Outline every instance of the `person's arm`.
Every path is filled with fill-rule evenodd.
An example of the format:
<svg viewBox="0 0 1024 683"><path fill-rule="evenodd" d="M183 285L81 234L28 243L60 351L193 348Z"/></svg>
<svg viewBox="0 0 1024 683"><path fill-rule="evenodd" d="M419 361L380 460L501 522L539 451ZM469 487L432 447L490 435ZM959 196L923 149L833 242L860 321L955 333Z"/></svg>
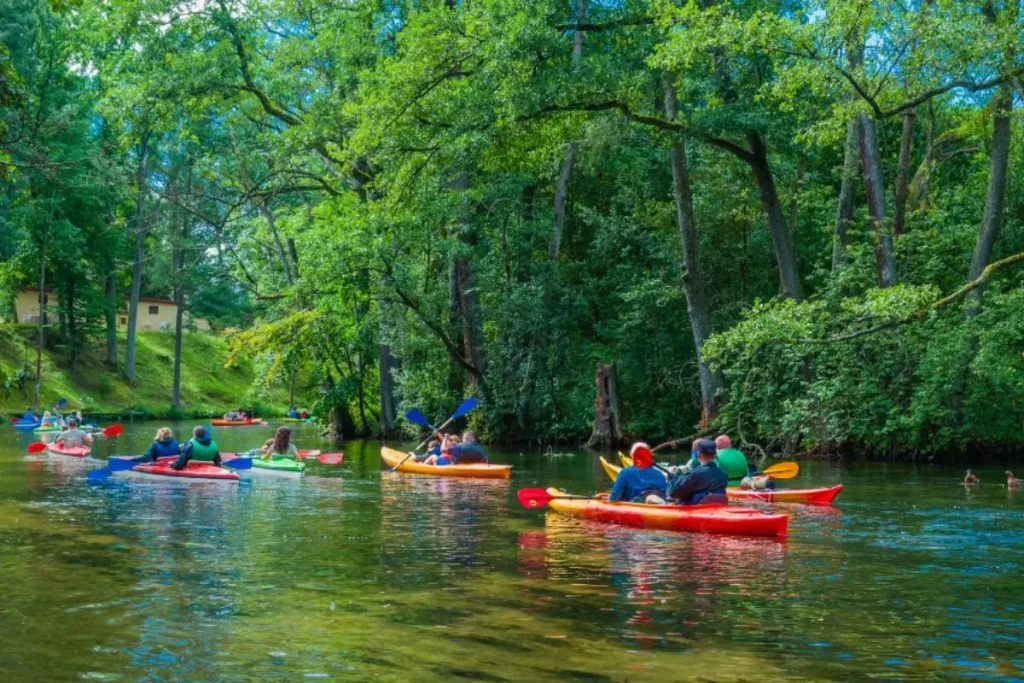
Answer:
<svg viewBox="0 0 1024 683"><path fill-rule="evenodd" d="M192 442L188 441L180 446L180 454L178 458L170 467L177 470L184 468L191 458L192 448Z"/></svg>
<svg viewBox="0 0 1024 683"><path fill-rule="evenodd" d="M93 442L93 437L89 433L85 433L84 436L84 442L90 446Z"/></svg>
<svg viewBox="0 0 1024 683"><path fill-rule="evenodd" d="M617 476L610 494L609 493L608 501L615 502L623 501L631 487L632 471L630 468L624 468Z"/></svg>
<svg viewBox="0 0 1024 683"><path fill-rule="evenodd" d="M684 502L688 502L693 493L699 491L702 486L702 479L699 473L691 473L678 481L668 492L669 497Z"/></svg>

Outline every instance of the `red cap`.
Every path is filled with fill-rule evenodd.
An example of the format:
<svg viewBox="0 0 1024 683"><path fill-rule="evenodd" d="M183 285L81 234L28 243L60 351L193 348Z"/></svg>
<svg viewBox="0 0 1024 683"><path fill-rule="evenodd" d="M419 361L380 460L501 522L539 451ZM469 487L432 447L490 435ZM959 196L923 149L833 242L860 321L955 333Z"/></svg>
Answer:
<svg viewBox="0 0 1024 683"><path fill-rule="evenodd" d="M654 464L653 454L650 448L646 443L638 442L633 445L630 451L630 455L633 460L634 466L642 469L650 467Z"/></svg>

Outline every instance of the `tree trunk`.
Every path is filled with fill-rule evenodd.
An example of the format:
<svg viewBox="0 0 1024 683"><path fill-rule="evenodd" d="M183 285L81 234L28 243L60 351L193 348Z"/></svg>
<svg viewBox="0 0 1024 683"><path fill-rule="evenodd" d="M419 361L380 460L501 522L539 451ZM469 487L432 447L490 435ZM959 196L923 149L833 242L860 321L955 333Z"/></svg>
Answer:
<svg viewBox="0 0 1024 683"><path fill-rule="evenodd" d="M772 240L779 271L781 289L784 295L798 302L802 300L802 288L788 229L782 211L772 172L767 157L767 152L762 136L757 131L748 131L747 138L751 148L750 157L744 159L750 165L758 186L760 198Z"/></svg>
<svg viewBox="0 0 1024 683"><path fill-rule="evenodd" d="M295 390L297 381L298 369L294 364L289 371L289 412L296 408L295 401Z"/></svg>
<svg viewBox="0 0 1024 683"><path fill-rule="evenodd" d="M832 271L837 270L845 260L845 252L849 245L849 230L853 223L856 191L856 178L859 166L858 155L858 126L855 120L851 120L847 125L847 133L844 148L844 159L841 184L834 229L832 264Z"/></svg>
<svg viewBox="0 0 1024 683"><path fill-rule="evenodd" d="M479 392L484 393L486 366L482 327L482 313L479 302L479 295L470 261L464 257L456 257L454 261L455 293L460 325L464 357L474 369L470 372L469 379ZM471 248L475 243L475 237L467 194L470 186L469 174L463 173L453 182L453 188L463 194L460 203L458 219L460 240Z"/></svg>
<svg viewBox="0 0 1024 683"><path fill-rule="evenodd" d="M78 339L78 327L76 323L75 313L76 282L74 273L72 270L68 275L66 286L66 303L68 326L68 339L70 351L70 369L72 377L76 374L79 348Z"/></svg>
<svg viewBox="0 0 1024 683"><path fill-rule="evenodd" d="M133 225L135 236L135 244L132 281L129 301L126 340L126 355L124 373L129 384L135 385L135 340L139 299L141 292L142 271L144 254L144 207L146 191L146 168L148 156L149 132L144 132L140 139L136 172L137 196L135 215Z"/></svg>
<svg viewBox="0 0 1024 683"><path fill-rule="evenodd" d="M287 253L276 227L276 218L273 212L266 206L264 202L260 202L258 206L259 212L263 215L266 220L277 250L281 266L283 269L286 281L290 285L294 284L294 280L291 267Z"/></svg>
<svg viewBox="0 0 1024 683"><path fill-rule="evenodd" d="M717 413L716 396L720 378L711 369L702 354L702 348L711 331L706 303L703 276L699 258L699 240L694 216L692 192L689 183L685 144L676 138L670 148L670 154L677 219L683 254L682 273L683 289L687 304L698 364L701 394L701 424L706 425ZM664 74L663 81L665 114L669 120L675 120L677 112L676 94L670 75Z"/></svg>
<svg viewBox="0 0 1024 683"><path fill-rule="evenodd" d="M624 442L621 424L621 413L616 371L614 364L608 365L598 364L596 376L595 420L592 434L585 447L607 450L614 449Z"/></svg>
<svg viewBox="0 0 1024 683"><path fill-rule="evenodd" d="M177 410L181 410L181 370L184 312L185 304L184 287L179 283L175 288L174 296L177 304L174 355L172 405Z"/></svg>
<svg viewBox="0 0 1024 683"><path fill-rule="evenodd" d="M389 344L379 343L379 374L380 396L380 429L382 438L387 438L394 433L395 423L397 417L396 404L394 393L394 378L392 374L395 364Z"/></svg>
<svg viewBox="0 0 1024 683"><path fill-rule="evenodd" d="M574 141L568 144L565 157L562 164L557 183L554 201L554 221L552 237L549 247L549 254L552 259L559 256L564 227L566 204L569 193L569 187L576 158L578 154L578 143ZM573 72L577 71L581 59L584 32L578 29L574 32L571 63ZM577 0L576 5L577 24L581 24L585 19L587 4L587 0Z"/></svg>
<svg viewBox="0 0 1024 683"><path fill-rule="evenodd" d="M910 167L915 115L911 109L903 114L903 121L896 179L895 184L895 198L894 235L900 235L904 234L908 195Z"/></svg>
<svg viewBox="0 0 1024 683"><path fill-rule="evenodd" d="M887 222L885 200L885 186L874 119L861 113L858 117L860 152L868 210L873 226L873 237L876 260L876 274L879 287L888 287L896 284L896 272L891 233Z"/></svg>
<svg viewBox="0 0 1024 683"><path fill-rule="evenodd" d="M108 256L107 264L108 272L105 281L106 303L105 307L106 343L106 364L111 370L116 370L118 366L117 311L117 296L116 277L114 271L113 259Z"/></svg>
<svg viewBox="0 0 1024 683"><path fill-rule="evenodd" d="M990 262L992 253L1000 230L1007 185L1007 176L1011 138L1011 118L1013 103L1013 92L1011 84L1003 83L1000 88L993 104L994 107L989 179L983 216L970 266L969 279L973 280L979 277ZM976 315L980 310L981 291L977 290L970 295L966 310L969 316Z"/></svg>
<svg viewBox="0 0 1024 683"><path fill-rule="evenodd" d="M46 263L47 241L44 237L41 243L40 250L40 271L39 286L38 329L36 371L33 405L33 412L38 412L40 408L41 382L42 378L41 365L41 359L44 340L46 291Z"/></svg>

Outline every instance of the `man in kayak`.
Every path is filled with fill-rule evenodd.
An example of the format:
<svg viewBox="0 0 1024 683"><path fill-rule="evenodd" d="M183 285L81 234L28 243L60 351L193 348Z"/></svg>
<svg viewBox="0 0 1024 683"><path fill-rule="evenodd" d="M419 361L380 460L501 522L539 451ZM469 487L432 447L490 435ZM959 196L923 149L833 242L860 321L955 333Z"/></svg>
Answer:
<svg viewBox="0 0 1024 683"><path fill-rule="evenodd" d="M133 458L133 462L142 463L152 463L157 462L160 458L164 458L174 456L180 456L181 452L179 444L173 437L171 429L167 427L161 427L155 434L154 440L144 455Z"/></svg>
<svg viewBox="0 0 1024 683"><path fill-rule="evenodd" d="M80 447L92 444L93 440L92 436L78 428L78 421L74 418L70 418L67 422L67 430L61 433L55 440L57 444L67 447Z"/></svg>
<svg viewBox="0 0 1024 683"><path fill-rule="evenodd" d="M731 482L738 482L751 474L746 458L740 450L732 447L731 438L724 434L716 438L715 443L717 450L717 464L726 474Z"/></svg>
<svg viewBox="0 0 1024 683"><path fill-rule="evenodd" d="M292 407L289 411L287 415L287 417L291 418L292 419L299 419L300 415L298 410L296 408Z"/></svg>
<svg viewBox="0 0 1024 683"><path fill-rule="evenodd" d="M34 413L34 412L31 408L27 408L20 420L20 422L27 423L33 423L41 421Z"/></svg>
<svg viewBox="0 0 1024 683"><path fill-rule="evenodd" d="M223 415L222 419L226 421L236 421L240 419L238 411L232 410Z"/></svg>
<svg viewBox="0 0 1024 683"><path fill-rule="evenodd" d="M728 483L728 477L726 473L716 462L717 450L716 443L708 439L702 439L698 446L698 453L699 465L688 474L681 476L673 476L668 483L667 490L668 498L675 502L687 505L699 503L703 501L711 502L708 498L712 496L720 497L721 502L726 502L725 494Z"/></svg>
<svg viewBox="0 0 1024 683"><path fill-rule="evenodd" d="M652 451L646 443L638 442L633 445L630 451L633 465L622 469L617 476L608 500L612 502L646 502L649 496L658 496L658 500L662 502L665 494L666 479L663 473L653 467L654 459Z"/></svg>
<svg viewBox="0 0 1024 683"><path fill-rule="evenodd" d="M423 462L432 457L434 457L434 461L441 457L441 441L434 437L427 445L427 450L424 454L415 456L415 459L419 462Z"/></svg>
<svg viewBox="0 0 1024 683"><path fill-rule="evenodd" d="M217 445L212 439L203 426L196 426L193 431L193 438L181 446L181 454L170 467L175 470L180 470L185 468L190 460L195 460L199 462L209 462L217 466L221 465L221 458Z"/></svg>

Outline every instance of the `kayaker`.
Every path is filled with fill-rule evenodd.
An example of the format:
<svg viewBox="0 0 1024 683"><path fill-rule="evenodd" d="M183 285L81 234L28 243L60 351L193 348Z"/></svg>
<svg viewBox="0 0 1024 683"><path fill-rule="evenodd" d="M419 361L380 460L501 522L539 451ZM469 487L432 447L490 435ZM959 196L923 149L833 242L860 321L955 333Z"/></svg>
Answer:
<svg viewBox="0 0 1024 683"><path fill-rule="evenodd" d="M305 419L304 420L309 418L309 414L306 410L302 411L300 415L301 419Z"/></svg>
<svg viewBox="0 0 1024 683"><path fill-rule="evenodd" d="M223 420L228 421L236 421L240 419L239 414L237 411L232 410L227 413L223 415Z"/></svg>
<svg viewBox="0 0 1024 683"><path fill-rule="evenodd" d="M633 445L630 451L633 465L622 469L617 476L608 500L612 502L626 501L631 502L647 502L648 496L658 496L657 500L652 502L662 502L665 494L666 479L663 473L653 467L654 459L652 451L646 443L638 442Z"/></svg>
<svg viewBox="0 0 1024 683"><path fill-rule="evenodd" d="M41 427L47 428L52 427L58 426L59 422L58 418L54 417L49 410L45 410L41 422Z"/></svg>
<svg viewBox="0 0 1024 683"><path fill-rule="evenodd" d="M32 408L27 408L22 417L20 421L26 423L33 423L41 421L35 414Z"/></svg>
<svg viewBox="0 0 1024 683"><path fill-rule="evenodd" d="M295 445L290 442L291 430L285 426L281 426L277 430L273 439L269 440L264 447L264 453L261 458L263 460L289 459L294 460L298 460L298 450Z"/></svg>
<svg viewBox="0 0 1024 683"><path fill-rule="evenodd" d="M299 411L296 408L292 407L289 411L287 415L287 417L294 419L299 419L300 417Z"/></svg>
<svg viewBox="0 0 1024 683"><path fill-rule="evenodd" d="M447 460L452 464L485 464L489 462L484 451L477 441L474 431L468 430L463 434L461 443L456 442L442 449L443 458L440 460Z"/></svg>
<svg viewBox="0 0 1024 683"><path fill-rule="evenodd" d="M415 456L415 459L420 462L423 462L429 458L434 457L436 461L441 455L441 441L435 438L430 441L427 446L427 450L424 454Z"/></svg>
<svg viewBox="0 0 1024 683"><path fill-rule="evenodd" d="M722 434L716 438L715 443L717 450L717 465L724 470L730 481L737 482L753 474L757 474L756 470L751 470L744 455L740 450L733 448L729 435Z"/></svg>
<svg viewBox="0 0 1024 683"><path fill-rule="evenodd" d="M133 458L133 462L146 463L156 462L161 458L181 455L181 450L178 442L173 438L173 434L171 429L167 427L160 427L156 433L153 441L144 455Z"/></svg>
<svg viewBox="0 0 1024 683"><path fill-rule="evenodd" d="M171 469L180 470L185 468L190 460L195 460L201 462L211 462L218 467L221 463L221 457L217 445L203 426L196 426L193 430L193 437L180 448L181 452L179 458L171 465Z"/></svg>
<svg viewBox="0 0 1024 683"><path fill-rule="evenodd" d="M728 477L726 473L715 461L718 454L716 443L708 439L702 439L698 446L698 458L700 464L689 473L683 476L673 476L668 483L667 489L668 497L674 501L684 504L696 504L706 500L711 496L721 496L721 502L726 502L725 494L728 483Z"/></svg>
<svg viewBox="0 0 1024 683"><path fill-rule="evenodd" d="M67 430L61 433L54 441L59 445L70 447L80 447L92 444L93 440L92 436L78 428L78 421L74 418L70 418L67 423Z"/></svg>

